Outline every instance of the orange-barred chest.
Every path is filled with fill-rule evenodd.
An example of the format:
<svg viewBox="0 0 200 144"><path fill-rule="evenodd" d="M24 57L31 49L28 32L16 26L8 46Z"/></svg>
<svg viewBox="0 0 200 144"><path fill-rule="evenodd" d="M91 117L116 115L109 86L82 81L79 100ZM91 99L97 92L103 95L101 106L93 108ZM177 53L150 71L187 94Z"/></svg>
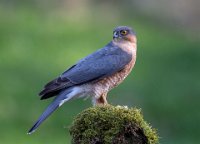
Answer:
<svg viewBox="0 0 200 144"><path fill-rule="evenodd" d="M101 92L99 93L103 92L107 92L113 88L119 85L128 75L131 71L134 66L135 62L135 58L133 58L129 64L128 64L123 68L125 69L119 70L121 71L115 73L108 77L102 78L104 79L97 81L99 82L95 82L94 86L95 90L100 91L97 93Z"/></svg>
<svg viewBox="0 0 200 144"><path fill-rule="evenodd" d="M105 78L107 82L109 85L109 90L117 86L122 82L123 82L123 81L128 75L131 71L135 63L135 62L134 58L130 63L125 66L125 68L118 72L117 72L111 76L110 76L106 78Z"/></svg>
<svg viewBox="0 0 200 144"><path fill-rule="evenodd" d="M123 50L132 55L132 60L121 70L109 76L97 81L92 82L92 87L93 90L92 94L93 92L96 98L97 95L97 97L104 93L106 93L113 88L119 85L128 75L131 71L134 66L136 59L136 52L137 48L136 47L136 43L120 43L119 48L120 46Z"/></svg>

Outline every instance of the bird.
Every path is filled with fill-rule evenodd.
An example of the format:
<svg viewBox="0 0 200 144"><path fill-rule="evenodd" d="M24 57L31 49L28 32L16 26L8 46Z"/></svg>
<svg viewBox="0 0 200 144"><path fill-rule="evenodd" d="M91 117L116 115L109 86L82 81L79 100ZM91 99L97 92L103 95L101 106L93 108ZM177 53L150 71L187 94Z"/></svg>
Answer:
<svg viewBox="0 0 200 144"><path fill-rule="evenodd" d="M126 26L119 26L113 29L113 39L105 46L82 59L65 71L59 76L54 79L45 85L43 89L39 94L41 100L43 100L55 96L55 98L42 114L36 122L31 128L28 132L28 134L32 134L41 124L48 117L57 109L63 105L67 101L77 98L87 97L91 97L93 105L104 105L108 104L107 99L107 93L112 89L120 84L130 73L135 64L136 60L137 42L136 34L134 30L130 27Z"/></svg>

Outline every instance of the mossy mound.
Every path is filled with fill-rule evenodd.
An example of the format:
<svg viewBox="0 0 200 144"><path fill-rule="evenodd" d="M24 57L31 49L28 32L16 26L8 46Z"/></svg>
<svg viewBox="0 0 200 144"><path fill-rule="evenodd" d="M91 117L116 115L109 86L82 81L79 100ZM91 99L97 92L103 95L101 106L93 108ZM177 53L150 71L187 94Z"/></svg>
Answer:
<svg viewBox="0 0 200 144"><path fill-rule="evenodd" d="M128 109L127 107L115 106L108 105L106 106L98 106L89 108L85 110L79 114L77 116L74 120L73 124L70 129L70 133L72 137L72 143L75 144L154 144L158 143L158 137L156 131L149 126L144 120L139 109L133 108Z"/></svg>

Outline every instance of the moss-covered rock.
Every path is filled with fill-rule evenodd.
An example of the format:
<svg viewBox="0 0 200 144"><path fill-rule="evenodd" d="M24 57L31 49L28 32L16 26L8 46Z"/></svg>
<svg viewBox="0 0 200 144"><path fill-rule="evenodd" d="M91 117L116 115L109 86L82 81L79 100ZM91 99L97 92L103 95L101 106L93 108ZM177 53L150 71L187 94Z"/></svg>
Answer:
<svg viewBox="0 0 200 144"><path fill-rule="evenodd" d="M128 109L127 107L106 105L108 106L98 106L89 108L85 110L79 114L77 116L74 120L73 124L70 129L70 133L72 137L72 143L75 144L154 144L158 143L158 137L156 131L149 126L144 120L139 109L133 108Z"/></svg>

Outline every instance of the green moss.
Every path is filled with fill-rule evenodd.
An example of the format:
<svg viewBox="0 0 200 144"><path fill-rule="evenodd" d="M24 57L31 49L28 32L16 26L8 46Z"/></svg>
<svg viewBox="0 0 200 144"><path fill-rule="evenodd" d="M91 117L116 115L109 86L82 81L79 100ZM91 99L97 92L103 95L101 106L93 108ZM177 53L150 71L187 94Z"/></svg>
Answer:
<svg viewBox="0 0 200 144"><path fill-rule="evenodd" d="M147 144L154 144L158 143L158 137L155 129L152 129L150 125L143 120L143 116L141 114L141 110L134 108L127 109L126 107L106 105L108 106L98 106L89 108L85 110L79 114L77 116L74 120L73 124L70 129L70 133L72 137L72 143L77 144Z"/></svg>

